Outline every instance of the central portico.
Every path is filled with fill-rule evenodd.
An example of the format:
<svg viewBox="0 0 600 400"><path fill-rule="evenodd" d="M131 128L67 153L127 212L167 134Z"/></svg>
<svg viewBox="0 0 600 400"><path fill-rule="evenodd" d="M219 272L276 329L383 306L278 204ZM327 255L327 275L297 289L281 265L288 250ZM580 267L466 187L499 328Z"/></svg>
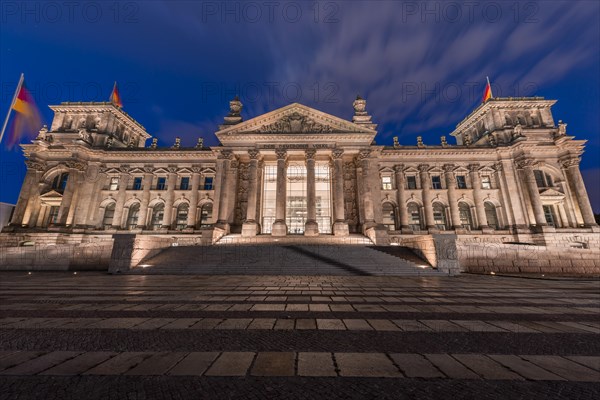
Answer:
<svg viewBox="0 0 600 400"><path fill-rule="evenodd" d="M241 234L247 237L265 233L274 236L298 235L315 236L326 233L346 237L349 233L346 211L344 184L344 163L353 163L357 156L368 157L364 150L370 146L376 134L375 125L365 110L366 101L358 97L354 103L355 115L352 122L347 121L300 104L295 103L247 121L242 121L240 113L242 105L238 98L230 102L230 112L216 134L222 144L217 163L217 178L223 182L223 189L219 195L217 226L229 233L242 220ZM227 193L237 193L238 200L234 204ZM365 190L365 202L370 197Z"/></svg>

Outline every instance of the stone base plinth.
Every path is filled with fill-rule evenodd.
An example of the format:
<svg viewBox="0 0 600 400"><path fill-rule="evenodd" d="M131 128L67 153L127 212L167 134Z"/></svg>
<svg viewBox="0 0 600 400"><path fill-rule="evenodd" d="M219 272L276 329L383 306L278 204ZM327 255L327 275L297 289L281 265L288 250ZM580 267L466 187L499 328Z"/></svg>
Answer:
<svg viewBox="0 0 600 400"><path fill-rule="evenodd" d="M219 220L216 224L216 226L225 232L225 234L229 234L230 232L230 227L229 223L220 221Z"/></svg>
<svg viewBox="0 0 600 400"><path fill-rule="evenodd" d="M249 221L244 223L243 222L241 235L244 237L252 237L257 235L258 231L258 226L257 222Z"/></svg>
<svg viewBox="0 0 600 400"><path fill-rule="evenodd" d="M277 236L281 237L287 235L287 226L284 220L276 220L273 224L271 234L273 236Z"/></svg>
<svg viewBox="0 0 600 400"><path fill-rule="evenodd" d="M305 224L304 236L318 236L319 234L318 223L315 221L307 221Z"/></svg>
<svg viewBox="0 0 600 400"><path fill-rule="evenodd" d="M335 222L333 225L333 232L334 236L338 236L345 237L349 236L349 227L347 223L343 222Z"/></svg>

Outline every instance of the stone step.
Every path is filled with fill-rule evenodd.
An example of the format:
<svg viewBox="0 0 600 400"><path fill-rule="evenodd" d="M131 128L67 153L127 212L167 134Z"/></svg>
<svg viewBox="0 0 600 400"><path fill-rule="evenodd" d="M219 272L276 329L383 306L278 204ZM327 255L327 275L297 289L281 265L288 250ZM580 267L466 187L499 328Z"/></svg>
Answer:
<svg viewBox="0 0 600 400"><path fill-rule="evenodd" d="M169 248L142 263L141 268L135 268L131 273L156 274L175 274L260 275L401 275L418 276L443 274L429 266L406 248L399 248L390 253L371 246L357 245L313 244L318 242L314 240L312 244L222 244L218 246L181 246Z"/></svg>

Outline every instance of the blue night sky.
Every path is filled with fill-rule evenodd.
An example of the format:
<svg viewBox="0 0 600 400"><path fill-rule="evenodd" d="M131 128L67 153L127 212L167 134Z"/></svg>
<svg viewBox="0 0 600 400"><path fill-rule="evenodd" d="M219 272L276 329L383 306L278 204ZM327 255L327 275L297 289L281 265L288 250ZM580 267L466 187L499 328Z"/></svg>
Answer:
<svg viewBox="0 0 600 400"><path fill-rule="evenodd" d="M47 125L53 116L47 105L67 101L107 101L114 81L118 81L125 109L164 145L171 145L177 135L185 145L193 145L201 135L210 146L218 143L213 133L228 111L228 101L237 93L244 104L243 116L245 120L295 101L347 119L352 118L352 102L358 93L367 99L367 109L379 125L378 144L392 144L392 136L399 136L401 144L415 144L417 135L422 135L425 143L438 144L440 135L448 135L457 123L480 103L486 75L491 79L495 97L536 95L559 100L553 108L555 119L568 122L568 133L588 141L581 167L595 211L600 213L600 92L600 1L484 2L461 3L453 2L347 1L343 2L226 2L154 1L133 2L3 2L0 6L0 110L5 117L20 73L25 72L26 83L33 93ZM21 149L1 150L1 201L15 203L25 171Z"/></svg>

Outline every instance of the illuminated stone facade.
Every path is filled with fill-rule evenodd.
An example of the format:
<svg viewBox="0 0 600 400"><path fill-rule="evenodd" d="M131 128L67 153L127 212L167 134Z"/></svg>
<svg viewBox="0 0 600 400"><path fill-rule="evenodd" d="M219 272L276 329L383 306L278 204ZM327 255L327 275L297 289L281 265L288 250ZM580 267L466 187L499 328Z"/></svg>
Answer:
<svg viewBox="0 0 600 400"><path fill-rule="evenodd" d="M499 235L515 241L558 232L597 233L597 228L578 164L586 142L567 135L565 123L554 121L551 108L555 101L533 98L494 98L479 106L451 132L457 144L449 144L444 136L438 145L423 144L419 137L414 145L404 145L395 140L393 146L375 145L377 129L366 109L366 101L358 97L353 103L355 117L350 121L295 103L244 122L240 114L243 105L237 98L230 102L230 111L216 133L221 145L205 148L201 138L196 147L182 147L178 140L169 148L157 147L156 139L148 146L149 133L135 120L111 103L64 103L50 108L56 113L50 129L44 128L32 143L23 145L28 169L14 215L5 232L27 232L177 234L195 235L210 230L250 237L261 235L347 236L352 233L363 234L382 244L397 236L452 232L458 235Z"/></svg>

